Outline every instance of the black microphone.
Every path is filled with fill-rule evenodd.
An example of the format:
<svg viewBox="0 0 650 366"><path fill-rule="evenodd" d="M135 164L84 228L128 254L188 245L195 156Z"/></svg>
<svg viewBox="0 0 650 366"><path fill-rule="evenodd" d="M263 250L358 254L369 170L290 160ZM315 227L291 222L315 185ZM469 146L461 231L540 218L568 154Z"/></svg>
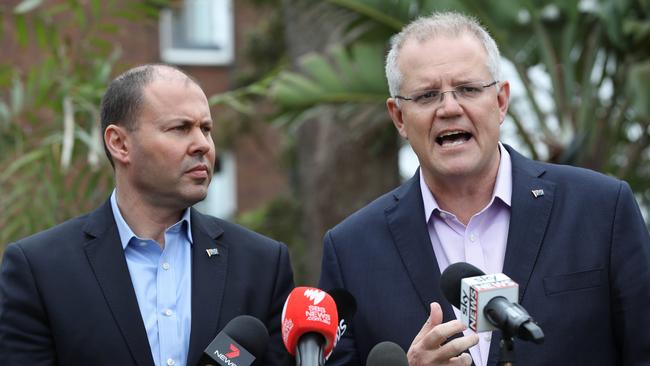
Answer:
<svg viewBox="0 0 650 366"><path fill-rule="evenodd" d="M408 366L408 359L403 349L395 343L388 341L380 342L372 348L367 358L366 366Z"/></svg>
<svg viewBox="0 0 650 366"><path fill-rule="evenodd" d="M445 297L450 303L461 311L463 323L476 332L499 329L508 337L515 336L523 340L542 343L545 337L542 330L523 307L517 303L518 299L518 285L504 274L485 275L483 271L467 263L460 262L449 265L441 275L441 289Z"/></svg>
<svg viewBox="0 0 650 366"><path fill-rule="evenodd" d="M336 337L335 344L336 345L349 326L352 319L356 312L357 308L356 300L350 292L342 288L334 288L327 291L328 294L333 298L336 305L339 321Z"/></svg>
<svg viewBox="0 0 650 366"><path fill-rule="evenodd" d="M264 324L258 319L249 315L241 315L230 320L224 328L206 348L200 365L239 366L250 366L255 360L263 357L270 337Z"/></svg>

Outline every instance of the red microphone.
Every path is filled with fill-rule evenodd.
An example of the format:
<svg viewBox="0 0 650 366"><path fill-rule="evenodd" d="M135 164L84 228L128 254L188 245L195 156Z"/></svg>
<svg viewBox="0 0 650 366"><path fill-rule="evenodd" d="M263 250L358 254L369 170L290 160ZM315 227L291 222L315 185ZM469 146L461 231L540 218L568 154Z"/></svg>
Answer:
<svg viewBox="0 0 650 366"><path fill-rule="evenodd" d="M329 357L335 345L338 326L339 322L336 303L330 295L320 289L309 287L297 287L289 295L284 305L282 316L282 334L285 347L291 355L296 356L296 364L302 366L318 366L323 365L325 360Z"/></svg>

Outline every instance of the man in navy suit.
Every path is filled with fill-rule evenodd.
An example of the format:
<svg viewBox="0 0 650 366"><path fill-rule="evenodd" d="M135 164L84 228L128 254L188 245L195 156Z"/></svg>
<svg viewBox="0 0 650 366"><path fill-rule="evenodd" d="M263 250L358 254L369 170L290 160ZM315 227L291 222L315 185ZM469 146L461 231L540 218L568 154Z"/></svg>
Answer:
<svg viewBox="0 0 650 366"><path fill-rule="evenodd" d="M495 365L499 358L500 332L472 333L457 320L459 312L446 301L440 290L440 274L450 263L469 262L487 273L503 272L519 284L520 301L546 333L543 345L514 341L517 365L650 365L650 311L650 236L629 186L624 182L588 170L531 161L499 141L499 130L508 109L509 83L499 77L499 51L492 37L473 19L457 13L437 13L409 24L393 38L385 67L391 95L386 102L388 111L400 135L409 141L421 165L413 178L349 217L326 234L320 287L325 288L344 287L357 299L358 312L328 363L332 365L363 365L372 346L386 339L400 344L407 352L410 365Z"/></svg>
<svg viewBox="0 0 650 366"><path fill-rule="evenodd" d="M146 65L126 71L111 83L102 101L101 119L105 149L114 168L116 188L106 203L93 212L9 245L0 270L0 364L12 366L37 365L197 365L204 349L229 321L239 315L248 314L260 319L272 335L265 355L257 360L256 365L291 365L281 340L280 317L284 301L293 287L293 277L286 246L233 224L200 213L190 207L205 198L215 162L215 147L211 136L213 124L207 99L199 85L180 70L164 65Z"/></svg>

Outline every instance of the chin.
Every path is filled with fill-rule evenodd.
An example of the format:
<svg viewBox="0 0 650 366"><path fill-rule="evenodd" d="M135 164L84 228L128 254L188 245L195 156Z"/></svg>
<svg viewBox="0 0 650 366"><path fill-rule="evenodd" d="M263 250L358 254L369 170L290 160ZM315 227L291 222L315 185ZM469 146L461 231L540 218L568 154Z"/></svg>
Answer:
<svg viewBox="0 0 650 366"><path fill-rule="evenodd" d="M204 200L207 196L207 188L202 190L197 190L193 192L186 192L186 193L182 195L185 202L188 207L193 205L199 202Z"/></svg>
<svg viewBox="0 0 650 366"><path fill-rule="evenodd" d="M204 193L196 195L194 195L190 198L193 202L192 205L204 200L207 196L207 192L204 192Z"/></svg>

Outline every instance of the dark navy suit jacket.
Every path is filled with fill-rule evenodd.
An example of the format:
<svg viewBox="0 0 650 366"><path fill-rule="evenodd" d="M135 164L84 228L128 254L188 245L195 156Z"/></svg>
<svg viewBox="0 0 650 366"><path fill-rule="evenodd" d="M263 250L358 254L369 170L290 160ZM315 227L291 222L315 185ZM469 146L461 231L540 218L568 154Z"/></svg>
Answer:
<svg viewBox="0 0 650 366"><path fill-rule="evenodd" d="M631 190L625 182L583 169L542 163L529 160L507 147L512 159L513 188L511 214L503 272L519 284L520 302L545 331L545 342L541 345L515 341L517 364L526 366L571 365L650 365L650 237ZM445 322L455 318L451 307L440 291L440 273L427 230L417 172L412 179L349 217L326 234L320 288L344 287L351 292L358 302L357 314L327 365L364 365L369 351L379 342L388 340L399 343L406 351L428 317L430 303L434 301L441 303ZM493 332L488 365L495 365L498 360L500 332ZM542 189L544 194L535 198L531 191Z"/></svg>
<svg viewBox="0 0 650 366"><path fill-rule="evenodd" d="M18 366L35 365L128 365L149 366L154 365L148 341L110 205L108 201L96 211L12 244L6 249L0 275L0 365ZM280 317L284 301L293 287L293 277L286 246L233 224L191 210L192 242L192 317L188 365L196 365L205 348L225 325L236 316L246 314L256 317L265 323L272 337L265 359L256 365L291 365L281 340ZM220 255L209 257L205 251L217 247Z"/></svg>

